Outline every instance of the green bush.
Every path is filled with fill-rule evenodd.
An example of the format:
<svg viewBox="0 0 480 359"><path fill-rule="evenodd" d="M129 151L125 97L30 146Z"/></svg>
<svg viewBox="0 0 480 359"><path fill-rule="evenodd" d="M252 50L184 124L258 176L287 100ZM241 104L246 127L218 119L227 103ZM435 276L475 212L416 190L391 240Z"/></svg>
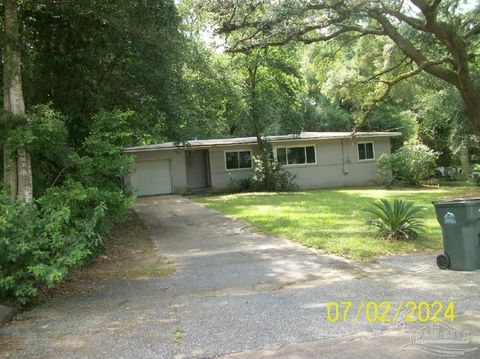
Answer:
<svg viewBox="0 0 480 359"><path fill-rule="evenodd" d="M472 169L470 177L471 177L471 181L476 185L480 185L480 164L475 164Z"/></svg>
<svg viewBox="0 0 480 359"><path fill-rule="evenodd" d="M133 158L122 154L122 148L130 142L131 134L129 122L134 113L130 111L126 112L116 111L115 112L103 113L94 117L94 121L90 135L86 138L80 151L71 154L69 158L70 162L70 167L66 177L75 179L88 186L117 191L122 188L122 179L130 173Z"/></svg>
<svg viewBox="0 0 480 359"><path fill-rule="evenodd" d="M38 288L42 286L52 287L62 280L71 268L78 266L102 243L102 237L98 227L106 228L104 223L106 207L102 201L94 207L88 209L90 213L78 218L79 206L85 208L85 202L93 202L92 195L79 185L75 193L68 190L52 191L35 202L30 204L19 202L8 202L3 196L0 200L0 271L0 299L13 298L24 304L37 294Z"/></svg>
<svg viewBox="0 0 480 359"><path fill-rule="evenodd" d="M62 280L71 268L78 267L88 258L103 250L104 240L113 223L121 219L127 207L131 205L132 198L125 196L122 192L108 191L94 187L85 187L79 182L68 180L62 187L50 189L47 193L30 204L19 202L8 202L4 196L0 197L0 268L0 300L13 299L24 304L37 295L38 288L42 286L52 288Z"/></svg>
<svg viewBox="0 0 480 359"><path fill-rule="evenodd" d="M420 144L413 144L415 145L404 146L394 153L389 155L386 154L381 156L377 162L378 172L381 179L388 185L389 179L389 173L391 173L394 179L404 181L414 185L418 185L433 177L436 169L436 161L438 158L438 154L424 145Z"/></svg>
<svg viewBox="0 0 480 359"><path fill-rule="evenodd" d="M280 167L279 169L275 171L273 177L274 177L275 189L277 191L294 191L298 190L299 186L296 182L296 174L293 174L285 169Z"/></svg>
<svg viewBox="0 0 480 359"><path fill-rule="evenodd" d="M296 177L297 176L284 169L275 161L271 155L259 155L257 156L253 156L252 161L253 161L254 173L251 178L252 186L254 190L279 191L292 191L297 189L298 187L295 181Z"/></svg>
<svg viewBox="0 0 480 359"><path fill-rule="evenodd" d="M389 201L382 198L379 203L374 203L371 208L364 210L374 216L366 222L374 226L378 229L378 235L384 238L397 240L402 239L415 239L420 232L424 231L424 226L422 216L425 208L416 205L412 202L396 199Z"/></svg>
<svg viewBox="0 0 480 359"><path fill-rule="evenodd" d="M131 113L115 112L99 115L94 118L93 130L79 151L70 155L60 185L47 189L41 197L35 199L33 203L10 202L0 193L0 300L15 300L24 305L37 295L39 288L44 287L52 288L66 276L70 269L82 265L85 261L103 250L104 240L114 222L121 220L126 210L133 202L133 197L125 195L122 190L122 177L130 172L131 158L122 154L121 149L129 137L128 122Z"/></svg>
<svg viewBox="0 0 480 359"><path fill-rule="evenodd" d="M240 178L230 177L230 186L236 191L241 192L245 192L253 190L254 187L253 184L251 177L244 178Z"/></svg>
<svg viewBox="0 0 480 359"><path fill-rule="evenodd" d="M131 205L132 198L125 196L122 192L108 191L94 187L85 187L79 182L68 180L62 187L49 189L46 194L29 204L18 202L9 202L4 196L0 197L0 264L0 300L13 299L24 304L37 295L38 288L42 286L52 288L62 280L71 268L78 267L88 258L103 250L104 240L113 223L121 219L127 207Z"/></svg>
<svg viewBox="0 0 480 359"><path fill-rule="evenodd" d="M251 178L253 186L256 190L279 191L292 191L298 189L298 186L295 181L297 176L281 167L274 158L272 145L269 140L263 140L262 147L262 151L260 154L253 156L253 162L254 172Z"/></svg>
<svg viewBox="0 0 480 359"><path fill-rule="evenodd" d="M253 190L258 191L293 191L298 189L298 186L295 181L296 179L296 175L282 168L274 158L271 143L269 140L263 140L262 145L263 149L261 153L252 157L253 169L253 174L249 178L243 179L230 178L230 184L236 191L249 191Z"/></svg>
<svg viewBox="0 0 480 359"><path fill-rule="evenodd" d="M377 174L382 184L384 184L386 187L390 187L393 183L394 178L393 175L393 171L392 164L391 155L387 154L382 154L377 160Z"/></svg>

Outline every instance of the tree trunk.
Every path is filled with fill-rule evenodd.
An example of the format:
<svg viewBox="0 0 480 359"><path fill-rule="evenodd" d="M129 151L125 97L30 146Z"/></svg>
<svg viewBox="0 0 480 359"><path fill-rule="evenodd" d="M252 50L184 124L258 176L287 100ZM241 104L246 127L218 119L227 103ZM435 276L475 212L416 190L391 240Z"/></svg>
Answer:
<svg viewBox="0 0 480 359"><path fill-rule="evenodd" d="M25 113L25 109L21 77L21 44L19 34L19 28L17 15L18 9L18 5L17 0L4 0L4 7L5 45L4 54L4 106L5 110L10 112L14 115L21 115ZM31 162L29 154L24 150L20 150L15 156L6 146L5 150L5 176L4 180L10 194L12 200L18 198L26 202L32 201L32 179Z"/></svg>
<svg viewBox="0 0 480 359"><path fill-rule="evenodd" d="M4 184L6 192L10 200L14 201L16 197L17 185L17 172L16 159L12 155L11 151L6 144L4 147L4 159L3 157L4 165Z"/></svg>
<svg viewBox="0 0 480 359"><path fill-rule="evenodd" d="M465 107L465 112L471 126L473 133L478 136L480 135L480 92L476 91L472 86L465 86L462 88L458 88Z"/></svg>
<svg viewBox="0 0 480 359"><path fill-rule="evenodd" d="M263 167L263 173L264 177L263 184L265 190L269 190L271 188L272 176L270 172L269 160L264 147L264 143L262 137L262 128L260 115L258 106L257 91L257 73L259 66L258 64L254 64L253 66L248 68L249 78L249 92L250 100L249 113L252 123L256 138Z"/></svg>
<svg viewBox="0 0 480 359"><path fill-rule="evenodd" d="M31 159L30 155L27 151L23 150L19 150L17 153L17 173L18 177L17 190L17 198L25 202L31 202L33 198L32 174L31 167Z"/></svg>
<svg viewBox="0 0 480 359"><path fill-rule="evenodd" d="M471 174L472 166L470 159L469 146L470 148L470 140L468 135L467 137L464 141L464 142L460 148L460 151L459 156L461 168L461 172L458 177L461 179L466 179L470 178Z"/></svg>

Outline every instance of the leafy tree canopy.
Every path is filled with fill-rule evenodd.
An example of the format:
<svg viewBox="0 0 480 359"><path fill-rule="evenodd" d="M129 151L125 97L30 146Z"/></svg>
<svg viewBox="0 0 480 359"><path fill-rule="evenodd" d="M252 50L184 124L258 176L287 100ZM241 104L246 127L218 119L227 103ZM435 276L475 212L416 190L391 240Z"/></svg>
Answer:
<svg viewBox="0 0 480 359"><path fill-rule="evenodd" d="M230 52L248 52L252 49L273 46L282 46L291 42L298 42L308 44L332 40L349 41L366 37L384 37L391 45L389 53L385 53L385 47L371 49L376 59L392 59L391 63L386 62L380 72L368 79L381 85L382 91L378 91L373 102L387 98L393 86L406 79L425 72L453 87L458 91L471 126L476 133L480 133L480 104L479 61L480 7L465 11L457 0L412 0L408 2L397 0L385 2L376 0L364 1L353 0L333 1L301 1L295 0L265 1L249 0L240 2L235 0L214 0L209 3L208 7L215 16L219 29L219 33L227 35Z"/></svg>

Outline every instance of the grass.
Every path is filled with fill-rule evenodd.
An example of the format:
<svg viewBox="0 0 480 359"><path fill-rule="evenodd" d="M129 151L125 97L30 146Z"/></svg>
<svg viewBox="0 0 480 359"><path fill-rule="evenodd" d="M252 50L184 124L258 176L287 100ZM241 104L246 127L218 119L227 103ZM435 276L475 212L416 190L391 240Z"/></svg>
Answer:
<svg viewBox="0 0 480 359"><path fill-rule="evenodd" d="M442 247L440 226L436 220L432 201L473 193L477 188L466 186L451 187L382 189L378 188L347 188L314 190L285 193L246 193L208 196L195 198L194 200L208 207L249 223L255 231L272 234L296 241L306 246L318 249L326 253L335 254L363 262L371 261L375 256L436 250ZM367 214L361 211L380 198L398 198L413 201L425 207L425 221L426 231L418 239L407 241L388 240L376 237L374 229L366 224Z"/></svg>
<svg viewBox="0 0 480 359"><path fill-rule="evenodd" d="M176 326L173 334L174 338L174 343L177 347L181 345L183 341L185 334L184 330L177 324L177 326Z"/></svg>

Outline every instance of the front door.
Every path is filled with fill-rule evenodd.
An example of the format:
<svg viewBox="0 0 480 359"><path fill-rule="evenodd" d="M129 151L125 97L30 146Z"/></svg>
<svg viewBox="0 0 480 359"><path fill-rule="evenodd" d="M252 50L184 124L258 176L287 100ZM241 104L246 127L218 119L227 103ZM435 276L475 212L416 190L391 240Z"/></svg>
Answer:
<svg viewBox="0 0 480 359"><path fill-rule="evenodd" d="M196 150L192 151L187 151L186 154L187 184L188 189L197 189L209 187L210 183L209 178L208 150Z"/></svg>

